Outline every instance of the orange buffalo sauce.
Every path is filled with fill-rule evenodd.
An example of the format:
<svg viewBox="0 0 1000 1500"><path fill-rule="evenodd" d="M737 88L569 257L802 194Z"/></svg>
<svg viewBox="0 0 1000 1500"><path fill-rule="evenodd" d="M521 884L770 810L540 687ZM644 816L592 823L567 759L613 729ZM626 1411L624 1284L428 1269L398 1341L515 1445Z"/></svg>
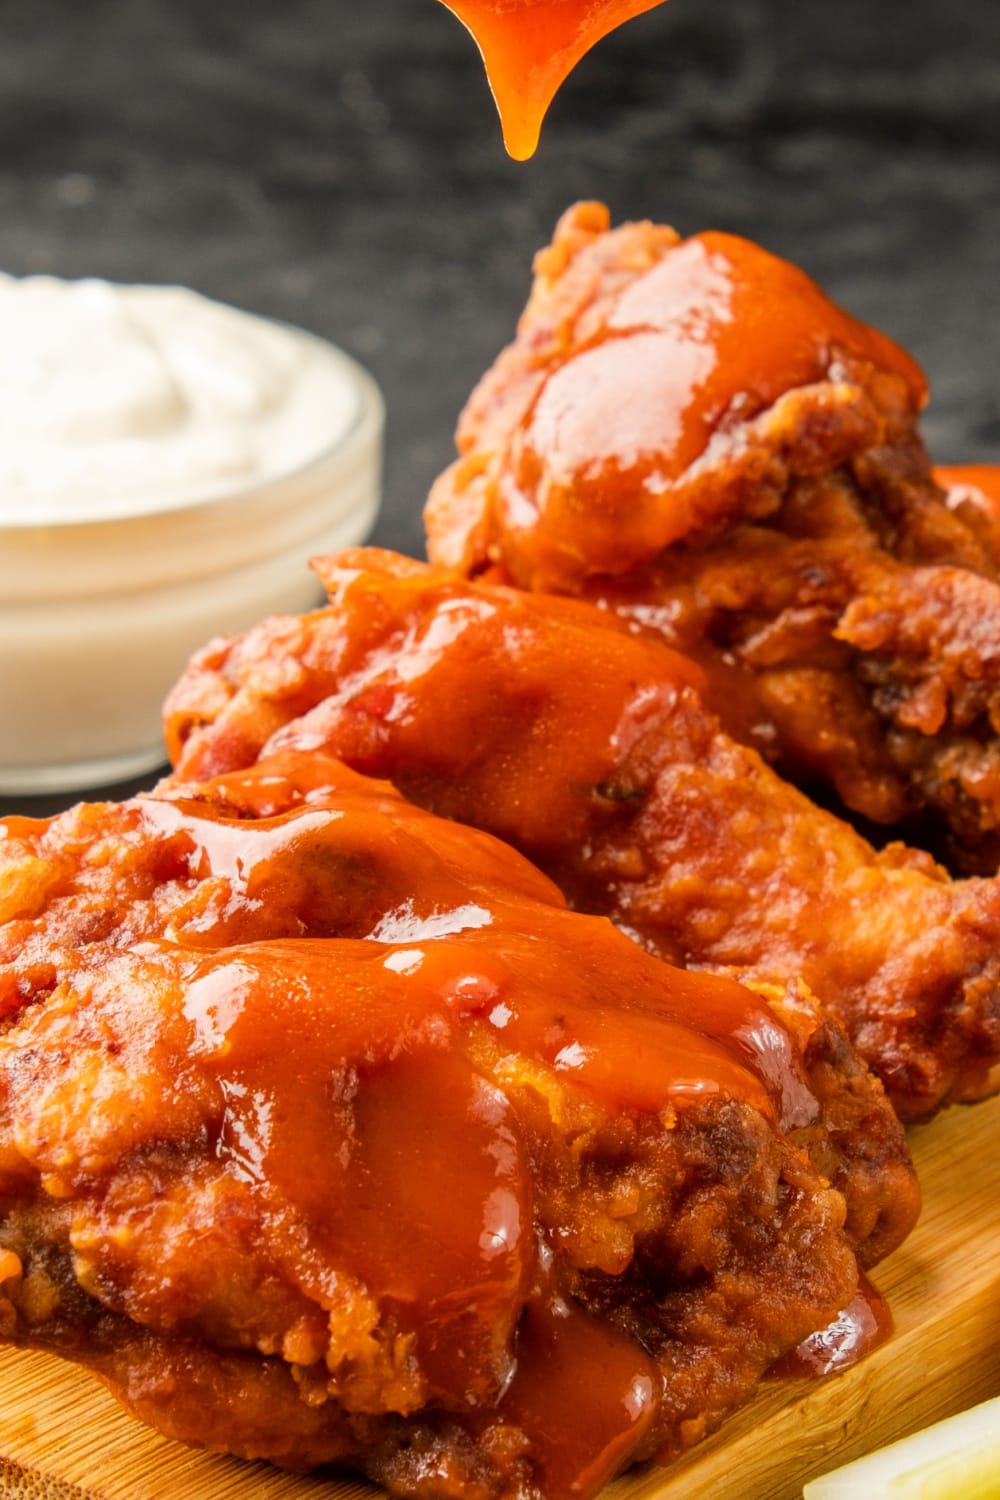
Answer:
<svg viewBox="0 0 1000 1500"><path fill-rule="evenodd" d="M570 913L543 875L490 837L431 816L323 755L286 752L243 772L117 805L87 805L46 823L10 817L0 829L37 868L46 857L48 916L74 949L67 948L58 1003L41 999L52 968L31 955L29 916L0 926L0 1197L27 1171L57 1166L60 1195L84 1202L98 1170L102 1191L130 1193L147 1149L161 1153L181 1204L189 1181L219 1183L252 1211L253 1234L219 1230L220 1278L259 1278L296 1299L289 1349L321 1433L330 1374L351 1380L354 1360L368 1384L351 1386L365 1419L456 1424L516 1475L525 1453L546 1500L584 1500L671 1425L666 1362L620 1319L576 1294L584 1270L625 1278L623 1252L606 1224L632 1217L666 1267L672 1253L643 1228L642 1191L626 1166L655 1135L683 1134L685 1112L715 1102L717 1166L697 1125L675 1157L691 1192L668 1174L655 1192L675 1193L714 1238L733 1182L772 1128L816 1117L792 1038L760 998L728 978L671 969L601 919ZM166 1273L145 1284L142 1235L121 1235L114 1255L166 1357L188 1293ZM38 1099L75 1098L76 1070L103 1078L102 1110L82 1105L72 1142L28 1124ZM603 1184L618 1178L628 1191L612 1214ZM134 1108L135 1079L149 1089L149 1111ZM448 1492L467 1497L515 1491L461 1486ZM11 1121L24 1121L23 1147L10 1151ZM714 1181L720 1206L697 1207ZM102 839L96 870L88 830ZM369 1320L356 1340L348 1315ZM180 1209L176 1235L193 1232ZM774 1209L767 1180L760 1209Z"/></svg>
<svg viewBox="0 0 1000 1500"><path fill-rule="evenodd" d="M959 514L982 537L993 556L1000 557L1000 465L982 463L954 466L936 466L933 476L944 491L948 507Z"/></svg>
<svg viewBox="0 0 1000 1500"><path fill-rule="evenodd" d="M955 510L967 502L987 516L1000 522L1000 465L982 463L956 466L937 466L934 471L936 480L946 492L949 506Z"/></svg>
<svg viewBox="0 0 1000 1500"><path fill-rule="evenodd" d="M664 0L442 0L471 32L482 54L489 82L500 114L506 148L515 160L525 160L535 152L543 118L559 87L582 57L607 34L628 20L655 7Z"/></svg>
<svg viewBox="0 0 1000 1500"><path fill-rule="evenodd" d="M827 1327L812 1334L795 1349L780 1358L770 1372L773 1376L819 1378L844 1372L885 1342L894 1329L889 1305L866 1275L860 1272L857 1294Z"/></svg>
<svg viewBox="0 0 1000 1500"><path fill-rule="evenodd" d="M805 390L813 427L785 422L781 443L803 442L822 428L829 462L845 457L831 443L874 442L877 419L840 417L853 387L891 386L897 406L916 415L926 400L926 382L916 362L889 338L840 309L801 269L741 237L710 230L682 240L670 232L642 222L610 230L610 217L601 204L579 204L564 216L551 249L542 253L536 288L516 338L471 399L458 433L463 457L436 484L426 513L432 562L467 565L475 547L503 565L508 578L521 587L554 592L580 592L588 576L628 574L692 532L704 534L749 483L761 489L760 466L770 452L749 425L793 389Z"/></svg>

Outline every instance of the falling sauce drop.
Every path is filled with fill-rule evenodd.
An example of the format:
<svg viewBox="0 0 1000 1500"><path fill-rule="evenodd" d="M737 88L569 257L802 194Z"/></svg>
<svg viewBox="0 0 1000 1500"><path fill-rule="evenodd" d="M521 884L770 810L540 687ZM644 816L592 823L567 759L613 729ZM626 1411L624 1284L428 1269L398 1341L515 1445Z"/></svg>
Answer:
<svg viewBox="0 0 1000 1500"><path fill-rule="evenodd" d="M526 160L535 152L544 116L558 89L580 59L607 34L630 19L656 7L664 0L441 0L468 28L481 52L500 116L506 149L515 160Z"/></svg>

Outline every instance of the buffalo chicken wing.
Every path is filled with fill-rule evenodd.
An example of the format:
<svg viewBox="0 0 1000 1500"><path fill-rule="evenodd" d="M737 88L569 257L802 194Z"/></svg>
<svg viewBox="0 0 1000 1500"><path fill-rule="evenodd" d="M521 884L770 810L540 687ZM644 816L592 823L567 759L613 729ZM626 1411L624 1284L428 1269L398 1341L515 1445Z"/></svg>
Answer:
<svg viewBox="0 0 1000 1500"><path fill-rule="evenodd" d="M790 1027L734 981L668 969L601 920L572 914L545 877L492 837L435 818L320 753L284 752L235 774L166 788L118 805L83 805L48 822L8 818L0 839L0 1337L75 1359L97 1372L132 1411L173 1437L301 1468L332 1462L357 1465L401 1496L585 1497L635 1457L669 1458L717 1425L779 1357L865 1301L857 1265L897 1243L913 1222L918 1200L902 1137L879 1092L821 1020L792 1007ZM868 1182L836 1159L866 1150L860 1121L874 1122ZM878 1210L869 1200L882 1154Z"/></svg>
<svg viewBox="0 0 1000 1500"><path fill-rule="evenodd" d="M805 787L829 787L846 809L875 824L910 826L966 870L992 873L1000 851L1000 558L979 515L949 501L934 477L917 428L927 389L917 365L887 338L844 314L799 270L734 235L707 233L686 239L644 222L610 230L606 210L594 203L571 209L537 262L535 286L516 335L472 396L458 427L459 460L436 482L427 510L429 556L436 562L472 575L487 569L521 587L587 595L701 661L713 707L730 731Z"/></svg>

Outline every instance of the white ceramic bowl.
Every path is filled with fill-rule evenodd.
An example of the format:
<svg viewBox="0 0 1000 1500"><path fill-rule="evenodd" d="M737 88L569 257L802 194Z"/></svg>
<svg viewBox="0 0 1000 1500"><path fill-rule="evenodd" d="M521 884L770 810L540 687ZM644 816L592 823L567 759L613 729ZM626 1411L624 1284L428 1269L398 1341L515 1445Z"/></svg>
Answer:
<svg viewBox="0 0 1000 1500"><path fill-rule="evenodd" d="M339 412L336 436L316 458L293 472L221 497L111 518L38 524L0 524L0 792L14 794L72 791L134 777L165 762L160 716L163 699L193 651L215 635L239 632L267 614L307 610L321 600L321 587L307 566L310 557L364 541L374 522L380 498L383 404L374 380L340 349L303 333L349 382L356 398L347 419Z"/></svg>

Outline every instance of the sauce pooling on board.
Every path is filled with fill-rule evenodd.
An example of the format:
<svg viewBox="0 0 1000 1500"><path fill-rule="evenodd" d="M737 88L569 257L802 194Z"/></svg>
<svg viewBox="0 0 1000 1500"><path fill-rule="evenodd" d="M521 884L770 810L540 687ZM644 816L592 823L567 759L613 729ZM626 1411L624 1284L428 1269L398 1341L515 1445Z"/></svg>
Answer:
<svg viewBox="0 0 1000 1500"><path fill-rule="evenodd" d="M515 160L525 160L535 152L543 118L559 87L582 57L606 35L628 20L654 8L664 0L442 0L471 33L479 47L501 119L506 149Z"/></svg>
<svg viewBox="0 0 1000 1500"><path fill-rule="evenodd" d="M856 1295L827 1328L813 1333L794 1350L783 1356L773 1366L771 1374L778 1377L820 1378L847 1370L884 1343L893 1330L891 1313L885 1299L862 1271Z"/></svg>

